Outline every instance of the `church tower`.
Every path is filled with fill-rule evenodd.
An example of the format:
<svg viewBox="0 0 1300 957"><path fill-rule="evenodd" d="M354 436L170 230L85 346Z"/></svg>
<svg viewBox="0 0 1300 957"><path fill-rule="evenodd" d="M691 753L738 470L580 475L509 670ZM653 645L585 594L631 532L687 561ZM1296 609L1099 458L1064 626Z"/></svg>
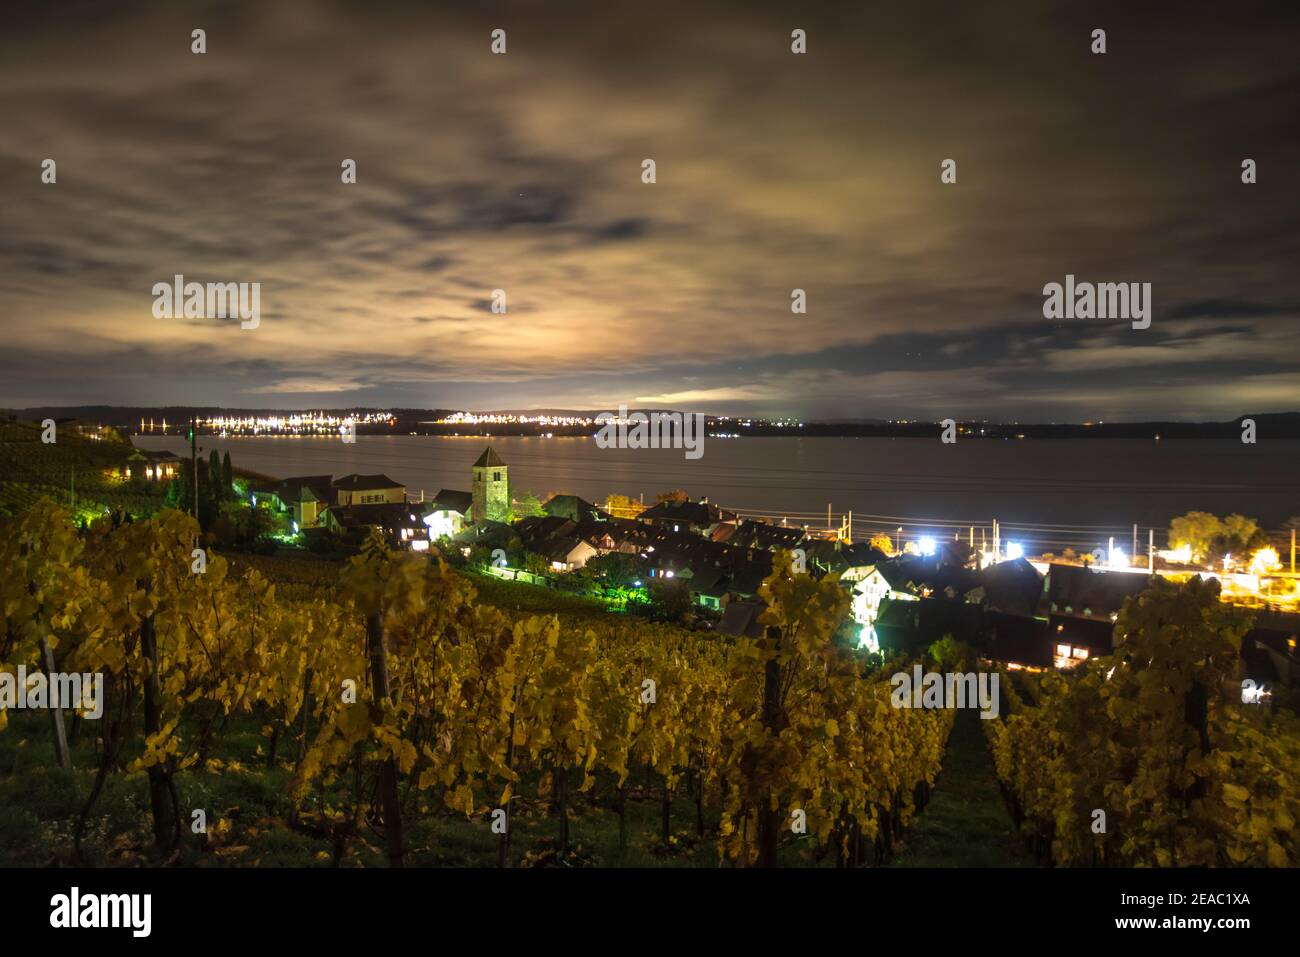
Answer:
<svg viewBox="0 0 1300 957"><path fill-rule="evenodd" d="M506 464L489 445L472 467L472 495L471 518L476 522L487 520L507 523L510 519L510 497L508 471Z"/></svg>

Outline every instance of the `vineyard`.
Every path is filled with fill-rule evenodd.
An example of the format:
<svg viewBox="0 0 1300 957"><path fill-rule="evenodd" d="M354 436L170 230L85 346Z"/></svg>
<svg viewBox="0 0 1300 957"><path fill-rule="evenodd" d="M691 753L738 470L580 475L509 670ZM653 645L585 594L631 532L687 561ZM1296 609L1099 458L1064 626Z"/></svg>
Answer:
<svg viewBox="0 0 1300 957"><path fill-rule="evenodd" d="M882 862L925 801L940 767L954 712L893 707L888 676L908 663L870 661L848 641L846 594L833 579L817 581L781 561L761 591L769 606L762 639L721 639L614 615L533 613L484 603L467 577L422 555L390 552L376 539L342 567L280 560L263 568L285 576L283 587L251 564L196 551L193 520L170 510L142 522L99 520L79 533L64 509L44 500L19 517L0 519L0 599L5 627L0 669L37 671L48 651L55 672L105 675L101 698L70 713L65 749L47 712L0 711L0 855L12 863L397 866L426 864L611 866L621 864L857 866Z"/></svg>
<svg viewBox="0 0 1300 957"><path fill-rule="evenodd" d="M1003 719L985 722L997 772L1017 822L1041 861L1066 866L1295 866L1300 860L1295 828L1300 812L1300 725L1291 711L1241 703L1241 686L1235 675L1240 641L1248 626L1240 611L1219 603L1213 584L1195 579L1180 586L1157 579L1139 601L1128 603L1115 626L1124 639L1111 657L1097 659L1070 675L1049 674L1011 682L1005 674Z"/></svg>
<svg viewBox="0 0 1300 957"><path fill-rule="evenodd" d="M163 488L160 484L126 481L111 476L110 472L124 465L133 448L125 442L93 440L70 429L61 429L51 443L42 442L42 427L32 423L0 422L0 514L17 515L31 508L42 498L49 498L83 514L98 514L120 508L137 515L152 514L162 506Z"/></svg>

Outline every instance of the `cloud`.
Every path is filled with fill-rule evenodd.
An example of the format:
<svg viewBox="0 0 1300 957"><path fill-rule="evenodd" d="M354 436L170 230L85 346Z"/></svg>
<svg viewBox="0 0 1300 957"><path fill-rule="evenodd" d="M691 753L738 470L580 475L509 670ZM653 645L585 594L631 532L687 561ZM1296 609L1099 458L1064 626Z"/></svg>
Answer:
<svg viewBox="0 0 1300 957"><path fill-rule="evenodd" d="M1176 22L1126 10L1111 15L1126 52L1091 59L1078 23L1089 6L1014 3L993 11L919 5L804 13L811 53L791 56L786 8L758 3L656 7L656 18L604 4L581 14L513 6L494 15L509 28L509 55L489 54L489 17L420 4L234 3L206 9L209 54L189 53L192 12L139 2L112 18L91 3L53 10L20 7L0 40L0 180L7 184L0 238L0 403L233 403L240 395L333 395L339 403L492 407L592 403L631 394L748 413L867 416L922 413L1027 415L1044 407L1085 419L1151 369L1162 387L1143 400L1177 412L1191 389L1225 415L1255 387L1263 394L1300 358L1293 256L1300 230L1284 172L1300 160L1290 125L1299 69L1284 29L1258 33L1247 49L1225 43L1216 4L1186 4ZM1041 287L1068 274L1096 281L1152 281L1157 312L1148 334L1084 328L1043 321ZM151 319L149 287L178 272L201 281L261 281L263 322L259 330ZM1246 151L1260 161L1261 183L1245 188L1235 173ZM957 158L958 184L938 183L939 161ZM39 183L40 160L58 160L58 184ZM791 289L807 290L808 314L790 314ZM508 291L508 315L487 309L494 288ZM344 158L357 161L357 184L340 183ZM644 158L657 160L658 182L639 181Z"/></svg>

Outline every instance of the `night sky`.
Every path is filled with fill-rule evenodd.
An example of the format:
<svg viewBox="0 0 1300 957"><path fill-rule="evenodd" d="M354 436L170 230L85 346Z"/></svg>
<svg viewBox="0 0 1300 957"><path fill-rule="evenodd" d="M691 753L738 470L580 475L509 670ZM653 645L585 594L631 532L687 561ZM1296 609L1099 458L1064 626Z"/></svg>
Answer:
<svg viewBox="0 0 1300 957"><path fill-rule="evenodd" d="M1300 408L1300 4L1142 3L854 4L673 3L125 3L6 2L0 64L0 405L207 404L240 407L616 408L620 402L711 412L834 418L1197 419ZM1152 282L1152 328L1136 331L1125 320L1044 320L1042 287L1070 275L1092 282ZM226 319L154 319L151 286L179 274L199 282L261 282L261 327L249 331ZM790 314L793 288L807 290L808 315ZM507 30L507 55L490 53L490 31ZM808 54L790 53L792 29L807 30ZM492 289L506 289L509 313L490 312ZM190 53L193 28L207 30L207 54ZM943 159L957 160L957 184L939 182ZM357 184L339 182L344 158L358 162ZM1256 160L1259 183L1241 183L1242 159ZM1089 51L1096 27L1107 30L1107 54ZM657 183L641 183L642 159L657 161ZM44 158L57 160L57 183L40 182Z"/></svg>

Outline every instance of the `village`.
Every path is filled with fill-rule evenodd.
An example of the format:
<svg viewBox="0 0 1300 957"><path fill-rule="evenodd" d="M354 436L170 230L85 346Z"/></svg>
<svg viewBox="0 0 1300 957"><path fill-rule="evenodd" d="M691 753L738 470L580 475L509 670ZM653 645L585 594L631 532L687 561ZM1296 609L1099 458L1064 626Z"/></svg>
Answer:
<svg viewBox="0 0 1300 957"><path fill-rule="evenodd" d="M647 507L611 500L603 507L571 494L556 494L528 509L513 497L509 465L489 446L472 465L469 490L441 489L431 498L411 499L404 485L383 474L296 476L249 486L251 498L283 514L297 536L329 535L354 544L375 530L393 547L448 555L494 577L539 586L595 594L629 610L656 597L678 605L666 614L718 634L758 636L764 604L758 593L778 551L790 552L797 567L818 578L835 572L850 597L856 644L873 652L914 653L949 635L1013 670L1067 669L1113 650L1115 622L1125 602L1146 590L1152 572L1051 556L1026 556L1010 542L981 548L972 540L923 538L895 548L884 535L867 542L850 542L847 527L824 529L778 525L741 516L706 499L693 500L679 492ZM1262 688L1293 687L1300 672L1297 650L1300 616L1287 606L1257 608L1253 627L1242 642L1243 674ZM1158 574L1176 577L1198 574L1176 563ZM1227 586L1222 599L1235 600ZM1172 561L1186 556L1163 552ZM173 469L160 461L149 467Z"/></svg>

